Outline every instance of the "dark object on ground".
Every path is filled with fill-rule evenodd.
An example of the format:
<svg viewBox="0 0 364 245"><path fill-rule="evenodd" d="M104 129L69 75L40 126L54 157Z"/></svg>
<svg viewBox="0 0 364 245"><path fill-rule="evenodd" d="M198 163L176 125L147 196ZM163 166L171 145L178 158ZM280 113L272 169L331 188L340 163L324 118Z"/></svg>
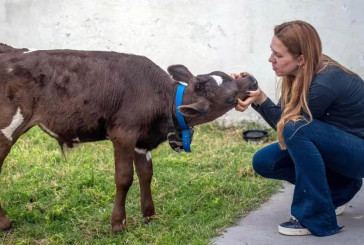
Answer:
<svg viewBox="0 0 364 245"><path fill-rule="evenodd" d="M248 130L243 132L242 135L243 139L248 142L251 143L257 143L255 144L263 143L268 137L268 132L264 130L252 129L254 130Z"/></svg>

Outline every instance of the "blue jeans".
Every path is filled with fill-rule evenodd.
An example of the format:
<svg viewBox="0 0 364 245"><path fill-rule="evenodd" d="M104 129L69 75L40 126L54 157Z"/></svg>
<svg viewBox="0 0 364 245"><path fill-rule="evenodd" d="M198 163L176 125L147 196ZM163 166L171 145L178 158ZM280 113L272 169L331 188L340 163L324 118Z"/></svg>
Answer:
<svg viewBox="0 0 364 245"><path fill-rule="evenodd" d="M353 135L342 130L336 127L318 120L314 120L307 126L305 121L292 122L288 122L283 131L284 140L287 146L287 150L282 150L277 142L263 148L256 153L253 158L253 167L256 172L264 177L282 180L285 180L295 185L294 194L291 209L291 214L295 217L313 234L317 236L326 236L331 235L339 231L342 227L338 227L335 212L335 208L344 204L351 200L360 189L362 185L362 179L364 176L364 139Z"/></svg>

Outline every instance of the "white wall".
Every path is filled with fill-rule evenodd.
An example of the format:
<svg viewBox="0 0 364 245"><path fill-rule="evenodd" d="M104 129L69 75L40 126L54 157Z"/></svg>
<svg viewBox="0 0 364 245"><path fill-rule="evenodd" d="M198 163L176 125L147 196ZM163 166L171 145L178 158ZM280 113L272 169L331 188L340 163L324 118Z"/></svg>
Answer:
<svg viewBox="0 0 364 245"><path fill-rule="evenodd" d="M145 55L164 69L169 65L179 63L185 64L195 74L207 73L218 69L227 73L247 71L253 74L259 82L261 87L272 99L276 100L276 78L267 60L270 54L270 44L274 26L285 21L300 19L307 21L314 25L320 34L323 44L324 52L364 77L364 14L364 0L358 0L265 0L174 0L77 0L0 0L0 41L15 47L23 47L39 49L55 49L64 48L71 49L110 50ZM231 111L223 119L235 122L244 119L257 121L260 117L251 109L244 113Z"/></svg>

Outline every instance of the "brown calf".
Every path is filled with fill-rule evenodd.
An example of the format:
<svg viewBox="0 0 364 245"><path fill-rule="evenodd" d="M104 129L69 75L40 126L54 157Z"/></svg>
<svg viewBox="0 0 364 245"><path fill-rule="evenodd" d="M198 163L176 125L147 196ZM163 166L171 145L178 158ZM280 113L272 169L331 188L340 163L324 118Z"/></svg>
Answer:
<svg viewBox="0 0 364 245"><path fill-rule="evenodd" d="M182 65L169 66L168 71L173 77L145 57L112 52L60 50L30 52L26 49L16 49L0 43L0 172L4 160L17 139L33 126L38 125L61 145L71 147L77 143L111 139L114 149L116 194L111 221L112 231L117 232L123 229L126 221L125 204L127 193L133 181L133 162L140 182L142 215L147 218L152 216L155 212L152 199L150 185L152 177L152 160L149 153L167 138L171 124L175 131L180 130L176 121L175 100L175 92L180 80L187 83L182 104L178 109L183 113L187 125L191 127L214 120L234 107L238 98L245 99L247 90L257 89L257 82L251 77L235 80L221 71L204 75L194 76ZM0 205L0 230L7 230L12 226Z"/></svg>

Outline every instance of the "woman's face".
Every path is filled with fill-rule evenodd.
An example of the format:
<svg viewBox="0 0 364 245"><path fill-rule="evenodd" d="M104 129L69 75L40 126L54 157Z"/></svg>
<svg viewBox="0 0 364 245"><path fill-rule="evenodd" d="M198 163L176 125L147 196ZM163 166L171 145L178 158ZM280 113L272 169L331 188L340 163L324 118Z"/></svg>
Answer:
<svg viewBox="0 0 364 245"><path fill-rule="evenodd" d="M275 36L273 36L270 47L271 47L272 53L268 60L272 63L272 68L275 72L277 76L284 76L291 75L295 76L298 70L300 61L300 56L296 58L291 54L288 52L288 48Z"/></svg>

